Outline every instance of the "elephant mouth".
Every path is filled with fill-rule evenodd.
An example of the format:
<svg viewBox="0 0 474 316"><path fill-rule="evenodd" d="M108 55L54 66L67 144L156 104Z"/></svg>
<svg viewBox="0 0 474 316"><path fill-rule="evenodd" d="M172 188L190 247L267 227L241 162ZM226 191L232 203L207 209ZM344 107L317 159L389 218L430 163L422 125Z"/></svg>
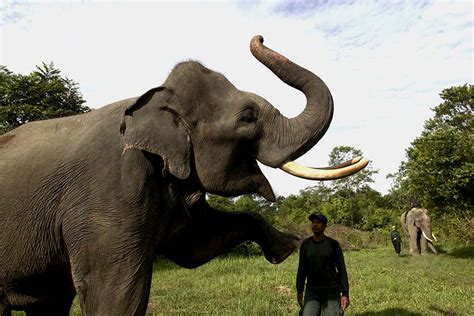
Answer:
<svg viewBox="0 0 474 316"><path fill-rule="evenodd" d="M210 193L225 196L236 196L244 194L259 194L268 201L275 202L276 198L272 188L268 180L264 175L261 170L254 155L240 151L240 154L235 154L233 161L223 168L226 170L224 178L219 172L220 168L214 168L213 172L205 175L202 179L218 179L216 181L202 182L203 189Z"/></svg>
<svg viewBox="0 0 474 316"><path fill-rule="evenodd" d="M275 202L276 198L272 188L269 182L266 178L262 173L258 174L255 174L251 176L252 181L257 188L257 192L270 202Z"/></svg>
<svg viewBox="0 0 474 316"><path fill-rule="evenodd" d="M247 166L254 192L256 192L262 196L269 201L274 202L276 201L276 198L272 188L267 178L263 174L259 166L255 157L248 157L248 159L244 162Z"/></svg>

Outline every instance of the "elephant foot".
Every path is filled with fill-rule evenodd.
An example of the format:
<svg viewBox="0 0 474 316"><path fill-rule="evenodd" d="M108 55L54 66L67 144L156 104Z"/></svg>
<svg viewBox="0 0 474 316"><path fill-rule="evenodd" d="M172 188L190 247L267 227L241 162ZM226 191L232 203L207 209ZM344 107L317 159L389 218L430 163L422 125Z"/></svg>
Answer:
<svg viewBox="0 0 474 316"><path fill-rule="evenodd" d="M279 231L272 227L271 226L268 230L266 238L267 242L262 247L264 254L265 258L270 262L274 264L280 263L286 259L300 244L301 240L296 236L292 234L283 233Z"/></svg>

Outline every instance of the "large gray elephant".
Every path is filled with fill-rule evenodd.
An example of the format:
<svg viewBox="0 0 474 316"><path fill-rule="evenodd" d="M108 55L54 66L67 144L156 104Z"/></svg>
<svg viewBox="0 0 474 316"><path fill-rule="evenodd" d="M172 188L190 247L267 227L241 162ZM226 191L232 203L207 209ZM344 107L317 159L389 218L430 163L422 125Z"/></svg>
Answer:
<svg viewBox="0 0 474 316"><path fill-rule="evenodd" d="M412 209L403 213L400 218L401 225L408 236L410 248L410 255L428 254L428 247L431 249L433 253L438 254L433 244L436 238L432 232L431 219L428 214L428 209L417 207L413 207Z"/></svg>
<svg viewBox="0 0 474 316"><path fill-rule="evenodd" d="M9 315L11 310L25 310L28 315L67 315L77 292L83 315L144 315L149 295L153 261L156 255L166 256L184 268L197 267L246 240L256 241L262 248L265 258L273 263L282 262L299 244L297 236L280 232L268 224L263 217L254 212L225 212L214 209L206 202L205 192L227 196L257 193L269 200L275 199L271 186L260 170L257 161L300 177L325 180L347 176L365 167L369 161L358 158L332 168L314 169L298 165L292 161L311 149L326 131L333 115L333 102L329 90L320 78L263 45L263 37L257 36L250 41L252 54L287 84L303 92L307 99L306 107L299 116L289 119L283 116L263 98L251 93L240 91L223 76L194 61L179 63L161 86L150 90L137 98L127 99L81 115L26 124L0 137L0 315Z"/></svg>

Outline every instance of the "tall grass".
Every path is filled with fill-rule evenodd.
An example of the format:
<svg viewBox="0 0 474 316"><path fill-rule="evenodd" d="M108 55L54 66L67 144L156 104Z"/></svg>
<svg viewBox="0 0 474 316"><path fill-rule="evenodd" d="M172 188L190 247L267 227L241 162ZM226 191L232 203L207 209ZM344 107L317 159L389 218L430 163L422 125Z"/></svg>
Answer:
<svg viewBox="0 0 474 316"><path fill-rule="evenodd" d="M474 297L474 247L468 247L444 250L440 247L440 255L434 255L411 257L405 253L400 257L396 257L392 248L386 247L375 249L366 249L358 251L346 251L345 255L351 288L351 305L345 315L381 316L386 315L416 316L421 315L473 315ZM265 261L263 257L226 257L218 258L199 268L192 270L180 268L168 261L158 261L155 267L147 315L298 315L299 308L296 302L295 277L298 256L295 254L279 265L273 265ZM76 302L71 315L81 315Z"/></svg>

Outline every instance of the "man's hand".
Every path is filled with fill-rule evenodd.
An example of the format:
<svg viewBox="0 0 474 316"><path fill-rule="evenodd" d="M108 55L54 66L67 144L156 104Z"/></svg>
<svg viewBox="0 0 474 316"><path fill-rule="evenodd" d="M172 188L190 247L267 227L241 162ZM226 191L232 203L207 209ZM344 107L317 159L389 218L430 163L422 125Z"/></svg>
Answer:
<svg viewBox="0 0 474 316"><path fill-rule="evenodd" d="M300 307L304 306L303 305L303 293L297 293L297 300Z"/></svg>
<svg viewBox="0 0 474 316"><path fill-rule="evenodd" d="M340 300L340 304L343 311L349 306L350 302L349 297L345 296L341 296Z"/></svg>

